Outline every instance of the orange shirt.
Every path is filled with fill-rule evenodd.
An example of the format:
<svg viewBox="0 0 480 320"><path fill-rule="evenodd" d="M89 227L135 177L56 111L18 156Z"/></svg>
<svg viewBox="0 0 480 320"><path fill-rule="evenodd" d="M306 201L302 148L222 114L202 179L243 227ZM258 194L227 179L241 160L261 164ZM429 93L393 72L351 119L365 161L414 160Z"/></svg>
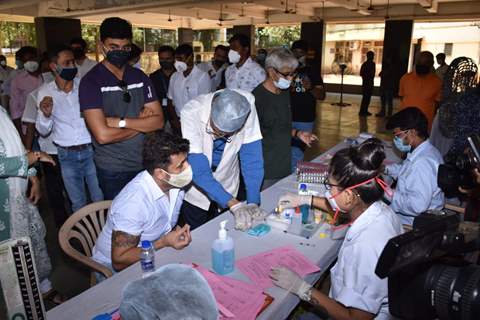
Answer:
<svg viewBox="0 0 480 320"><path fill-rule="evenodd" d="M433 73L422 76L417 75L416 72L410 72L401 77L399 89L399 96L402 97L401 105L401 109L408 107L417 107L424 113L428 120L429 124L429 128L431 128L436 109L435 108L435 104L440 101L441 95L442 81Z"/></svg>

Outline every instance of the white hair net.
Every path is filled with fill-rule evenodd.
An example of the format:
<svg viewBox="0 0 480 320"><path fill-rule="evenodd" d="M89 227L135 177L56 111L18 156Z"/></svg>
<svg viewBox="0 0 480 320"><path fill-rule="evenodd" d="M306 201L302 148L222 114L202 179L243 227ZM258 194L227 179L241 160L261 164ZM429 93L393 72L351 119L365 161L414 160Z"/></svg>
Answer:
<svg viewBox="0 0 480 320"><path fill-rule="evenodd" d="M215 94L212 100L211 115L211 119L216 128L227 133L232 133L242 128L251 110L251 106L247 98L241 94L233 90L225 89Z"/></svg>
<svg viewBox="0 0 480 320"><path fill-rule="evenodd" d="M213 294L207 282L199 272L188 266L180 264L169 264L160 268L154 273L147 278L134 281L127 285L123 291L122 296L122 300L119 311L122 320L176 320L180 319L197 320L214 320L218 319L218 312L216 302Z"/></svg>

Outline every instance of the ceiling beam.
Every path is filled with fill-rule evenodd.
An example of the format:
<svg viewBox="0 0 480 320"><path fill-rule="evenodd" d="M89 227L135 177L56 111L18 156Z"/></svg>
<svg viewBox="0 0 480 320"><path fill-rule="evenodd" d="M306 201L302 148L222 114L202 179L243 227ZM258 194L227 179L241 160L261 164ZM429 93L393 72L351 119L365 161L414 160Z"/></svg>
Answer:
<svg viewBox="0 0 480 320"><path fill-rule="evenodd" d="M436 0L417 0L418 2L427 12L432 13L437 13L438 9L438 1Z"/></svg>

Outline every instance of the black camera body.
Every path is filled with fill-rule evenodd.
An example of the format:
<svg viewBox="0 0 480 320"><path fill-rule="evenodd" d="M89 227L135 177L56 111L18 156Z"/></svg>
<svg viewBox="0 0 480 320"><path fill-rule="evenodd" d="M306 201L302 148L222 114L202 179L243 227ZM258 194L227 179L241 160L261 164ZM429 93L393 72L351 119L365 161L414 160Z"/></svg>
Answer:
<svg viewBox="0 0 480 320"><path fill-rule="evenodd" d="M455 196L459 193L458 188L461 187L465 189L471 189L475 187L476 183L474 178L472 175L472 170L476 168L480 168L480 138L477 134L472 136L468 137L469 147L464 154L458 155L455 159L451 159L446 163L439 166L437 181L438 185L447 196Z"/></svg>
<svg viewBox="0 0 480 320"><path fill-rule="evenodd" d="M477 234L475 239L467 241L463 233L458 231L459 223L457 215L440 212L427 212L419 216L414 223L413 230L405 233L389 240L380 257L375 272L381 278L388 277L388 288L389 310L392 315L401 319L412 320L425 320L434 319L447 320L454 319L469 320L478 319L480 314L480 266L465 261L461 253L477 250L480 246L480 240Z"/></svg>

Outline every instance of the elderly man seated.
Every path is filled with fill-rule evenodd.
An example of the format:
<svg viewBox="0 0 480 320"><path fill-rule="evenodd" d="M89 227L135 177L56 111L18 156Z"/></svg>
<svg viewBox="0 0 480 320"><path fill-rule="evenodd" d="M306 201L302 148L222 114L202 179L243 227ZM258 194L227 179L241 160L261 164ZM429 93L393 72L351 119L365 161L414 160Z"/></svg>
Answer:
<svg viewBox="0 0 480 320"><path fill-rule="evenodd" d="M157 132L146 139L143 152L143 159L145 170L141 172L130 182L123 189L113 201L106 223L93 249L93 259L115 271L119 271L140 260L141 249L138 245L144 240L152 241L155 250L167 247L172 247L178 250L187 246L191 241L190 228L188 224L181 228L175 227L184 196L183 188L187 186L192 180L192 171L187 159L187 154L189 150L189 143L186 139L164 132Z"/></svg>
<svg viewBox="0 0 480 320"><path fill-rule="evenodd" d="M217 320L219 316L215 299L211 289L207 282L199 272L188 266L179 264L170 264L160 268L153 274L147 278L131 282L124 290L122 294L122 300L119 311L122 320L148 320L157 319L168 320L187 319L194 320L198 319L211 320Z"/></svg>
<svg viewBox="0 0 480 320"><path fill-rule="evenodd" d="M445 203L444 194L438 186L437 182L438 166L444 162L439 151L429 142L428 135L428 121L425 115L417 107L409 107L393 115L387 123L386 128L393 131L395 147L400 151L407 154L406 159L401 163L389 165L386 168L385 173L398 181L391 202L391 208L400 216L402 224L412 225L414 218L427 210L442 209Z"/></svg>

